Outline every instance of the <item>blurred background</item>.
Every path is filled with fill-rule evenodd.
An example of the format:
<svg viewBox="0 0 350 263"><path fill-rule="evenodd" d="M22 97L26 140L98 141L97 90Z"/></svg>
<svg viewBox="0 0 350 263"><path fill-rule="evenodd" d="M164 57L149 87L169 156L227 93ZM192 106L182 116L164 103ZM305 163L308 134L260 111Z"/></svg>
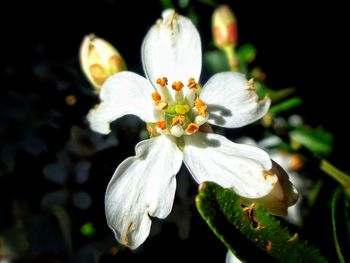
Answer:
<svg viewBox="0 0 350 263"><path fill-rule="evenodd" d="M196 24L201 35L203 52L215 50L211 33L211 16L216 4L228 4L236 14L238 24L239 44L249 43L256 47L257 53L251 67L260 66L266 75L266 84L276 90L295 86L297 95L303 99L303 104L292 111L301 115L306 123L314 127L323 127L334 135L333 153L329 157L339 168L348 166L348 150L350 146L347 125L348 121L347 72L343 66L347 52L345 40L345 8L334 3L316 3L307 7L303 1L286 1L275 3L259 1L212 1L208 0L176 1L123 1L111 0L89 1L62 1L13 1L2 11L7 13L7 18L2 16L1 46L0 145L0 262L137 262L150 259L154 262L189 262L189 256L204 262L224 262L226 249L208 228L197 212L194 203L197 186L184 168L178 176L178 188L173 211L166 220L154 220L150 237L140 249L133 251L119 247L105 221L104 208L104 193L109 180L118 164L127 157L134 154L134 147L139 140L144 138L144 124L136 118L125 117L113 124L113 133L108 136L98 135L89 129L85 119L87 112L98 102L98 98L82 73L79 64L79 47L84 36L93 33L107 40L117 48L124 58L129 70L142 74L140 51L142 40L150 26L158 19L165 6L172 4L180 14L190 16ZM327 250L327 238L332 233L324 230L324 239L317 239L314 234L321 229L323 220L322 209L326 209L326 193L314 210L316 216L305 221L304 227L298 230L316 245ZM246 128L239 131L232 131L228 134L234 139L244 135L255 136L258 132ZM212 73L205 65L200 83L205 83ZM330 188L334 182L329 179Z"/></svg>

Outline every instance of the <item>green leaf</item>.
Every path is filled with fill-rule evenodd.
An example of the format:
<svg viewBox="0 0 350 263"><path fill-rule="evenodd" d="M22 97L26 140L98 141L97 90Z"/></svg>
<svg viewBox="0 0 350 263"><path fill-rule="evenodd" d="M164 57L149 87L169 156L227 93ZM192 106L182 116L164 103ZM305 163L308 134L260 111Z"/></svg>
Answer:
<svg viewBox="0 0 350 263"><path fill-rule="evenodd" d="M344 207L345 215L346 231L347 231L346 235L348 238L348 247L350 247L350 193L349 189L345 189L346 193L344 203L345 209Z"/></svg>
<svg viewBox="0 0 350 263"><path fill-rule="evenodd" d="M184 9L187 8L190 2L190 0L178 0L178 3L179 7Z"/></svg>
<svg viewBox="0 0 350 263"><path fill-rule="evenodd" d="M292 87L279 90L274 90L270 88L264 83L258 80L254 80L254 82L259 98L263 98L267 93L272 103L275 103L284 99L295 93L296 89Z"/></svg>
<svg viewBox="0 0 350 263"><path fill-rule="evenodd" d="M333 144L333 138L332 134L322 128L320 128L312 129L304 127L298 127L290 132L290 137L295 141L299 143L311 151L316 154L324 155L328 155L332 152Z"/></svg>
<svg viewBox="0 0 350 263"><path fill-rule="evenodd" d="M336 217L337 209L341 193L341 189L339 187L334 193L332 199L332 203L331 207L332 213L332 221L333 233L335 248L338 256L339 262L344 263L345 263L345 261L338 237L337 228L337 222Z"/></svg>
<svg viewBox="0 0 350 263"><path fill-rule="evenodd" d="M275 116L284 111L287 111L302 104L302 99L298 97L294 97L280 103L274 105L270 108L269 113L273 115L271 116Z"/></svg>
<svg viewBox="0 0 350 263"><path fill-rule="evenodd" d="M187 10L186 16L191 20L194 25L198 27L198 24L200 19L199 15L196 11L192 6L189 6Z"/></svg>
<svg viewBox="0 0 350 263"><path fill-rule="evenodd" d="M321 189L324 183L324 181L323 179L319 179L314 185L310 192L308 196L307 203L309 207L312 207L316 202L318 198L320 193L321 193Z"/></svg>
<svg viewBox="0 0 350 263"><path fill-rule="evenodd" d="M272 102L272 103L276 103L278 101L282 100L291 95L295 92L296 89L292 87L288 88L285 88L280 90L274 91L276 90L271 90L267 91Z"/></svg>
<svg viewBox="0 0 350 263"><path fill-rule="evenodd" d="M163 9L174 8L174 3L173 5L172 0L159 0L160 3Z"/></svg>
<svg viewBox="0 0 350 263"><path fill-rule="evenodd" d="M327 262L327 260L320 254L318 250L304 241L299 240L297 233L291 234L286 227L281 226L281 222L268 213L267 210L257 205L246 207L241 207L240 197L235 194L232 190L223 188L216 184L211 182L205 182L200 186L199 193L196 198L196 205L199 212L211 229L217 236L238 258L251 262L257 262L257 258L261 262L270 262L274 260L281 262Z"/></svg>
<svg viewBox="0 0 350 263"><path fill-rule="evenodd" d="M213 0L197 0L203 4L214 8L218 6L218 4Z"/></svg>
<svg viewBox="0 0 350 263"><path fill-rule="evenodd" d="M230 71L230 68L227 59L225 55L222 51L216 50L214 51L208 51L204 53L204 60L205 68L210 72L207 72L211 75L212 75L219 72Z"/></svg>
<svg viewBox="0 0 350 263"><path fill-rule="evenodd" d="M319 168L323 171L329 175L347 189L349 190L350 188L350 176L343 172L326 160L325 159L321 159Z"/></svg>
<svg viewBox="0 0 350 263"><path fill-rule="evenodd" d="M239 47L236 52L238 60L238 63L241 64L241 63L248 64L254 61L255 57L256 57L257 51L255 47L251 44L244 44Z"/></svg>

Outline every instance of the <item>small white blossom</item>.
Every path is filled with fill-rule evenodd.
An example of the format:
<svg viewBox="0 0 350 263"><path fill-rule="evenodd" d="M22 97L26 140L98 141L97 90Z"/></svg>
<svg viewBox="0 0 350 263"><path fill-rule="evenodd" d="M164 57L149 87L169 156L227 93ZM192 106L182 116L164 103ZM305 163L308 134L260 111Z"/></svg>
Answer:
<svg viewBox="0 0 350 263"><path fill-rule="evenodd" d="M260 198L270 193L278 181L277 172L267 153L256 147L234 143L222 136L209 132L208 123L228 128L237 128L253 122L264 116L270 105L269 97L259 101L251 80L247 81L242 74L227 72L216 74L202 87L198 84L201 70L202 58L200 38L198 32L190 20L177 14L172 10L168 10L163 13L163 19L159 20L147 33L142 46L142 60L147 79L134 73L126 71L113 75L103 84L100 94L101 104L95 109L91 110L88 116L92 129L101 133L110 133L109 123L127 114L134 114L147 123L152 138L140 142L136 147L136 156L127 158L117 168L107 188L105 202L107 221L119 242L133 249L141 245L150 233L151 217L166 218L172 209L176 185L175 177L183 161L197 183L212 181L224 187L230 188L244 198Z"/></svg>

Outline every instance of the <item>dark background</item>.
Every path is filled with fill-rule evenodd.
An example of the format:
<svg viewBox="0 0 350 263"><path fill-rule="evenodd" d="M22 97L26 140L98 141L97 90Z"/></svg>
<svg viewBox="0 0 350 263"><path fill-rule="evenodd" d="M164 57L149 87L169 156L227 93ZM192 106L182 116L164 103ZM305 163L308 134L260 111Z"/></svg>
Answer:
<svg viewBox="0 0 350 263"><path fill-rule="evenodd" d="M291 86L297 87L300 95L305 99L304 114L313 125L324 125L333 132L343 135L347 134L344 122L338 121L338 117L346 115L347 109L347 66L346 22L345 7L339 1L327 2L310 2L306 4L302 1L289 1L268 3L257 1L215 1L219 3L228 3L234 10L238 20L239 30L239 43L251 43L257 46L258 52L257 60L267 74L270 86L280 88ZM1 86L4 88L9 86L24 89L28 92L36 86L29 82L34 64L46 59L58 64L77 63L77 51L83 36L92 32L108 40L117 47L126 59L131 70L136 70L141 73L140 62L140 45L147 30L160 15L162 8L158 1L121 1L113 0L91 1L51 1L11 2L9 7L3 10L10 13L8 18L3 18L2 44L6 46L3 50L2 61L5 65L5 75L10 76L19 76L23 84L16 85L11 78L9 84ZM210 18L213 8L198 1L192 1L194 8L201 16L199 24L204 50L210 46Z"/></svg>
<svg viewBox="0 0 350 263"><path fill-rule="evenodd" d="M13 210L13 200L24 200L28 214L41 214L40 200L43 194L57 187L42 177L42 167L54 159L56 154L69 139L71 125L84 126L84 116L97 100L92 93L79 68L78 51L83 36L92 32L112 43L124 57L130 70L143 74L140 62L140 47L144 36L149 28L161 14L162 8L158 1L121 1L113 0L91 1L43 1L13 2L3 10L9 17L2 16L1 94L0 98L1 106L12 106L24 114L22 119L11 119L4 110L1 115L2 156L13 155L15 162L13 170L5 172L0 176L1 215L0 233L12 227L17 218ZM306 6L304 1L288 1L269 3L261 1L224 1L231 6L237 17L239 29L239 43L252 43L257 47L258 55L255 63L260 65L268 76L267 83L276 89L293 86L297 88L297 94L305 100L299 111L308 123L315 127L322 126L335 135L335 147L332 161L341 167L348 164L348 149L350 144L347 138L349 114L347 65L348 61L345 57L348 53L345 41L345 7L336 2L328 3L315 2ZM105 237L112 239L105 223L103 207L104 190L116 166L125 158L133 154L133 148L139 137L128 131L118 130L119 146L91 158L93 175L86 188L93 196L93 206L86 211L78 212L68 205L68 210L73 218L74 250ZM174 261L189 261L188 256L213 262L223 262L226 250L207 228L196 212L192 202L192 220L190 236L184 241L178 238L174 224L163 223L161 234L147 240L142 251L135 253L124 250L114 258L106 254L101 257L101 262L149 259L158 262L168 261L160 255L165 254ZM198 1L192 1L192 7L200 14L199 29L202 39L203 50L212 48L211 42L210 18L213 8ZM30 132L42 138L47 147L47 151L37 156L31 155L19 148L9 153L4 145L14 145ZM54 244L48 249L40 249L24 261L58 262L67 260L64 248L48 238ZM81 236L78 227L87 219L94 222L98 231L91 240ZM76 96L78 102L72 106L65 104L65 97L72 94ZM196 185L190 180L190 193L195 193ZM69 188L75 190L80 187L71 182ZM56 126L48 125L53 118ZM52 111L60 113L53 116Z"/></svg>

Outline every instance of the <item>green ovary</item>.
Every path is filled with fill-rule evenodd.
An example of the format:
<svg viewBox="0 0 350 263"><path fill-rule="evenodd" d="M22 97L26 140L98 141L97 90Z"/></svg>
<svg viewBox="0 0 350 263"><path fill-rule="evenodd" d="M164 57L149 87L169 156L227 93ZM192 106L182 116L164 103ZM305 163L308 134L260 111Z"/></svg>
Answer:
<svg viewBox="0 0 350 263"><path fill-rule="evenodd" d="M193 114L191 108L186 102L182 101L178 102L176 102L173 104L168 105L167 110L166 108L163 112L164 114L164 118L168 126L171 127L172 122L175 117L178 116L183 116L185 117L185 121L183 125L185 127L187 127L190 122L191 122L193 118Z"/></svg>

